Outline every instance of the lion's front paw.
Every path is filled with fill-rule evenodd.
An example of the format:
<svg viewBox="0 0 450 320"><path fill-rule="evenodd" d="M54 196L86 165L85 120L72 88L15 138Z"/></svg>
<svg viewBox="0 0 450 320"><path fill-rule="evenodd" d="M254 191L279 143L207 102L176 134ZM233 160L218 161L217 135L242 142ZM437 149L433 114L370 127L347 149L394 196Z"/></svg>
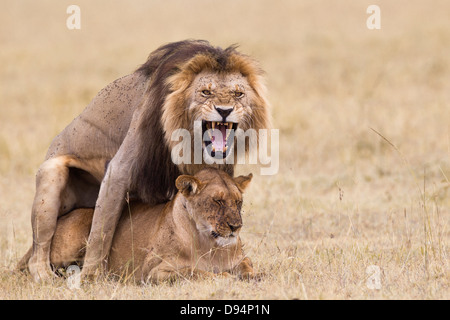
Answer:
<svg viewBox="0 0 450 320"><path fill-rule="evenodd" d="M89 266L84 265L81 271L80 275L80 279L81 279L83 283L90 282L97 282L105 279L107 276L106 270L100 265L93 264Z"/></svg>
<svg viewBox="0 0 450 320"><path fill-rule="evenodd" d="M56 274L52 271L51 267L45 263L31 263L30 261L29 266L29 270L32 277L34 281L38 283L41 282L46 282L54 279L57 278Z"/></svg>

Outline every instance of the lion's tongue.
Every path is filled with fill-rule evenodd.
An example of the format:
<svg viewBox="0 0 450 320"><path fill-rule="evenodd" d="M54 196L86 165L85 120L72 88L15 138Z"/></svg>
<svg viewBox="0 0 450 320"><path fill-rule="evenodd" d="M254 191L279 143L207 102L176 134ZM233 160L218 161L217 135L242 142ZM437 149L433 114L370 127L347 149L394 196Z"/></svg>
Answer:
<svg viewBox="0 0 450 320"><path fill-rule="evenodd" d="M213 147L213 151L218 152L216 151L221 151L223 152L226 146L226 126L221 125L214 129L212 135L211 140Z"/></svg>

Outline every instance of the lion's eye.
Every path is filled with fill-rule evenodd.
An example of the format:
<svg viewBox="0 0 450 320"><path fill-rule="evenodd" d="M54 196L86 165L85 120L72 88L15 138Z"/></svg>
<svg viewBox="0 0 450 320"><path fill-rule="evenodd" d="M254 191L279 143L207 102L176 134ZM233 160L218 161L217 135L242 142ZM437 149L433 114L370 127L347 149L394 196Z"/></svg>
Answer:
<svg viewBox="0 0 450 320"><path fill-rule="evenodd" d="M238 98L242 98L244 95L244 93L240 91L235 91L234 94L235 97Z"/></svg>
<svg viewBox="0 0 450 320"><path fill-rule="evenodd" d="M201 93L202 95L206 97L207 96L213 95L212 94L211 90L204 89L206 90L202 90Z"/></svg>

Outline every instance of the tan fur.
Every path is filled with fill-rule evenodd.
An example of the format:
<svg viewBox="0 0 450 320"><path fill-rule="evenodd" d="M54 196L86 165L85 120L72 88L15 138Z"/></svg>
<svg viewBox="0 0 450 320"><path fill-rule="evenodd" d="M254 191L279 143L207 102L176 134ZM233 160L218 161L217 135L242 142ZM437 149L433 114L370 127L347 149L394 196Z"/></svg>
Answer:
<svg viewBox="0 0 450 320"><path fill-rule="evenodd" d="M109 271L126 279L134 279L141 282L155 282L186 278L211 277L215 275L227 276L231 273L243 278L259 277L253 270L251 260L244 255L239 234L242 223L241 215L242 193L249 183L252 176L241 176L234 179L222 171L214 169L205 169L193 176L181 175L176 182L179 192L172 201L152 207L142 203L136 203L125 209L118 224L108 262ZM55 268L66 267L72 263L82 263L93 215L93 209L77 209L59 218L51 247L51 263ZM31 248L20 262L19 267L25 270L31 253Z"/></svg>
<svg viewBox="0 0 450 320"><path fill-rule="evenodd" d="M188 40L168 44L155 50L136 72L115 81L100 91L84 111L55 138L36 177L36 194L32 209L33 248L30 264L30 271L36 281L51 277L50 260L50 247L56 226L57 218L75 208L86 207L96 207L87 248L84 275L92 274L108 255L118 221L127 197L131 196L151 205L169 201L176 194L175 180L181 174L194 174L205 167L205 163L175 165L171 159L171 151L174 145L170 136L176 129L183 128L192 132L194 120L220 121L216 107L233 108L233 112L227 117L244 130L270 127L268 106L262 81L262 71L253 59L238 52L234 46L224 49L213 47L205 41ZM234 164L224 164L215 166L233 176ZM203 87L210 88L213 94L207 99L200 94ZM237 98L234 92L244 92L244 97Z"/></svg>

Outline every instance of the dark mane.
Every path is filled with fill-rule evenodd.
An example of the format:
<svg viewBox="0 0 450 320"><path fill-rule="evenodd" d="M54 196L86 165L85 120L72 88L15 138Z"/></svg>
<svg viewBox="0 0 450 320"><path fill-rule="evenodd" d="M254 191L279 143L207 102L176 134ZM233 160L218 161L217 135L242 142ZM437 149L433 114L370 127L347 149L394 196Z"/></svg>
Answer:
<svg viewBox="0 0 450 320"><path fill-rule="evenodd" d="M164 139L164 133L161 121L162 109L165 99L170 92L170 88L167 83L167 78L180 71L180 66L199 54L207 55L213 59L218 72L225 70L231 54L236 53L236 46L231 46L225 49L211 46L207 41L199 40L185 40L164 45L150 54L147 61L135 71L147 77L149 82L147 90L141 106L138 132L138 140L136 145L135 156L131 163L130 174L130 187L137 192L140 199L151 204L160 203L171 199L176 192L175 179L181 174L179 168L172 162L169 148Z"/></svg>
<svg viewBox="0 0 450 320"><path fill-rule="evenodd" d="M225 49L211 46L207 40L185 40L183 41L169 43L160 47L151 53L145 63L139 67L136 71L139 72L148 77L155 75L163 76L165 78L176 72L180 64L189 60L197 54L205 54L213 58L224 71L227 65L228 59L231 53L236 53L237 45L232 45Z"/></svg>

